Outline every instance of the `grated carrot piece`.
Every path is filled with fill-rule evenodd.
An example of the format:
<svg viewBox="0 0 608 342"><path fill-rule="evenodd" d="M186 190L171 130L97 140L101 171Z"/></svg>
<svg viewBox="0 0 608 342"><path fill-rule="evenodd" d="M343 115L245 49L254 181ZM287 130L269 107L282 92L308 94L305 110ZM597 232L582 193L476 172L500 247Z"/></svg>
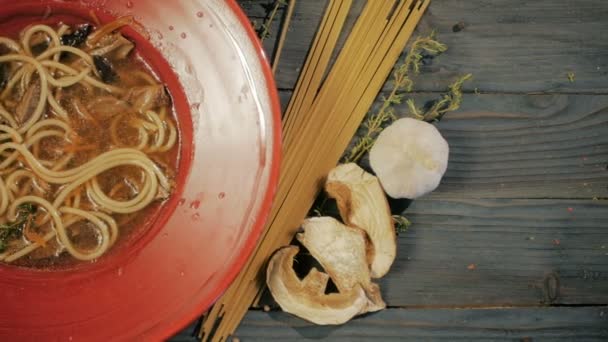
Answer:
<svg viewBox="0 0 608 342"><path fill-rule="evenodd" d="M46 242L42 236L30 230L32 221L31 217L30 219L28 219L24 227L23 233L26 238L30 241L35 243L43 247L43 248L46 247Z"/></svg>
<svg viewBox="0 0 608 342"><path fill-rule="evenodd" d="M133 24L134 20L133 16L123 16L101 27L95 32L89 36L87 43L91 47L98 43L101 38L124 26Z"/></svg>

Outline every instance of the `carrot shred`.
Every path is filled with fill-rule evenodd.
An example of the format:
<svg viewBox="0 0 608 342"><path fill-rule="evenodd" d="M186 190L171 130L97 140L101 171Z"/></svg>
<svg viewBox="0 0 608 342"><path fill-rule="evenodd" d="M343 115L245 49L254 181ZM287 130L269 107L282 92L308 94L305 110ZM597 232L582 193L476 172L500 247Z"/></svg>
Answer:
<svg viewBox="0 0 608 342"><path fill-rule="evenodd" d="M40 226L44 224L47 219L48 215L36 215L36 218L34 219L34 223L36 226Z"/></svg>
<svg viewBox="0 0 608 342"><path fill-rule="evenodd" d="M39 187L46 191L50 191L51 187L49 183L40 178L38 179L35 180L35 181Z"/></svg>
<svg viewBox="0 0 608 342"><path fill-rule="evenodd" d="M75 144L79 143L82 139L78 134L76 131L70 131L67 135L67 137L71 142Z"/></svg>
<svg viewBox="0 0 608 342"><path fill-rule="evenodd" d="M125 183L121 182L113 186L108 194L109 197L112 198L121 190L125 187Z"/></svg>
<svg viewBox="0 0 608 342"><path fill-rule="evenodd" d="M42 236L30 230L32 221L31 217L30 219L28 219L24 227L23 233L26 238L30 241L35 243L43 247L43 248L46 247L46 242Z"/></svg>
<svg viewBox="0 0 608 342"><path fill-rule="evenodd" d="M144 39L149 41L151 38L149 31L144 27L145 26L136 20L134 18L131 24L130 23L131 28L141 35Z"/></svg>
<svg viewBox="0 0 608 342"><path fill-rule="evenodd" d="M89 36L87 43L90 46L94 46L103 37L124 26L133 24L134 20L134 16L123 16L99 28L99 29Z"/></svg>

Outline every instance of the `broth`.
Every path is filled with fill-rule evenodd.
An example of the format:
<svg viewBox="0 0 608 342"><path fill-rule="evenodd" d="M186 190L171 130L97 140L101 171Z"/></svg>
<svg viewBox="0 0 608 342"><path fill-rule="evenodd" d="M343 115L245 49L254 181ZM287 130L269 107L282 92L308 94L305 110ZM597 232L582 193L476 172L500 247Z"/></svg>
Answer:
<svg viewBox="0 0 608 342"><path fill-rule="evenodd" d="M179 139L178 124L170 94L161 81L138 53L134 44L116 30L131 23L131 18L120 18L99 28L85 22L69 26L59 22L27 27L0 42L0 59L9 58L0 63L0 103L5 110L0 119L5 128L0 128L0 176L6 190L6 210L0 202L0 261L24 267L45 268L72 265L79 261L95 261L105 253L135 240L142 236L174 189L174 180L179 159ZM44 93L42 76L36 66L42 66L47 80L47 98L39 118L35 119L38 106ZM19 54L42 61L37 62L11 57ZM46 28L51 28L61 40L57 46L54 35ZM19 144L30 153L31 157L14 146ZM22 43L21 50L16 49L12 42ZM72 50L77 48L85 54L76 53ZM45 169L35 165L38 161Z"/></svg>

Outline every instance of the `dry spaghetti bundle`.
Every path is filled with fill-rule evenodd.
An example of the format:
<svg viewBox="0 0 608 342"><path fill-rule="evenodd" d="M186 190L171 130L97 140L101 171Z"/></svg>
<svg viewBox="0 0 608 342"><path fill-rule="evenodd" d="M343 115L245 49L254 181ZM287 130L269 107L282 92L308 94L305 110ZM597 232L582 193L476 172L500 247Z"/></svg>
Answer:
<svg viewBox="0 0 608 342"><path fill-rule="evenodd" d="M351 6L352 0L330 0L284 117L284 153L278 190L273 208L266 228L254 253L235 281L204 318L201 333L202 340L222 341L232 334L254 300L264 288L264 270L269 258L276 249L290 242L313 203L329 171L335 166L388 76L430 1L424 0L368 1L348 37L331 70L327 71L331 56Z"/></svg>

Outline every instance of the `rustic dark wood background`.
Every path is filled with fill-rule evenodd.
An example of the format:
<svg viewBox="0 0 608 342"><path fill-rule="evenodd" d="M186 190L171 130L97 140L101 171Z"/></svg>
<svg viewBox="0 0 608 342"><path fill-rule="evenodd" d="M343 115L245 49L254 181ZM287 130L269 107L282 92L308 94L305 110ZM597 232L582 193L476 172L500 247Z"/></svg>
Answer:
<svg viewBox="0 0 608 342"><path fill-rule="evenodd" d="M424 199L415 201L404 213L414 224L398 238L398 257L389 275L380 281L388 310L356 319L341 327L318 327L281 312L252 309L235 334L242 341L295 341L313 339L332 341L403 340L577 340L608 340L608 121L608 0L434 0L419 26L417 34L427 34L434 29L450 49L421 70L412 96L419 104L438 97L457 76L472 72L474 79L466 84L462 109L447 115L438 127L451 146L449 168L440 188ZM287 103L327 0L299 0L276 77L283 104ZM252 20L263 21L268 0L240 0L241 5ZM276 21L264 48L272 56L280 21ZM173 341L192 341L193 325L175 337ZM453 33L453 26L461 21L465 28ZM568 72L574 73L574 82L568 80ZM364 2L355 0L357 9Z"/></svg>

